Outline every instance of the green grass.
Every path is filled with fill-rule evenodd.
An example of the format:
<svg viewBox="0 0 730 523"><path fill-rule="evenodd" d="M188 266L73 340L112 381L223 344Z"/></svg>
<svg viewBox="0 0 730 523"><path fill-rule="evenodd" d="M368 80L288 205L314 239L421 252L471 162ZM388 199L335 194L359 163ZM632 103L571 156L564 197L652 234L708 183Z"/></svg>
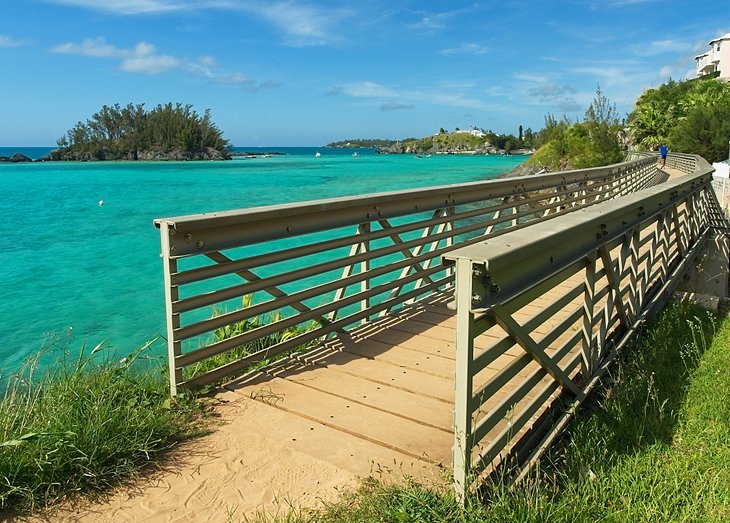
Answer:
<svg viewBox="0 0 730 523"><path fill-rule="evenodd" d="M730 320L718 321L713 315L685 303L670 304L655 324L644 331L624 353L604 386L569 425L564 435L526 480L511 489L495 481L469 497L463 510L452 495L408 481L399 485L385 485L373 480L365 481L359 489L321 511L291 513L278 521L339 522L549 522L730 522Z"/></svg>
<svg viewBox="0 0 730 523"><path fill-rule="evenodd" d="M17 374L9 377L0 400L0 514L25 513L44 508L69 496L102 492L130 477L178 442L199 432L198 416L201 408L189 397L182 396L171 401L164 365L146 361L149 343L122 361L112 361L106 357L101 343L86 354L83 348L78 358L71 359L66 351L62 351L57 363L39 371L40 355Z"/></svg>

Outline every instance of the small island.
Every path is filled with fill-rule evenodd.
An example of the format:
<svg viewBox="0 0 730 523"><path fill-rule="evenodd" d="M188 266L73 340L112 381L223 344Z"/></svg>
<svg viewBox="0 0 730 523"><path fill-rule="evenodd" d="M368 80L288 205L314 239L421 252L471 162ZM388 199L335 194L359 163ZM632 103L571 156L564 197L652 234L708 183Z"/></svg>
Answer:
<svg viewBox="0 0 730 523"><path fill-rule="evenodd" d="M150 111L146 111L143 104L130 104L122 107L118 104L103 107L87 121L78 123L57 141L58 148L41 160L60 161L157 160L161 161L206 160L231 160L229 140L223 138L222 133L212 121L209 109L201 116L188 105L170 103L157 106Z"/></svg>

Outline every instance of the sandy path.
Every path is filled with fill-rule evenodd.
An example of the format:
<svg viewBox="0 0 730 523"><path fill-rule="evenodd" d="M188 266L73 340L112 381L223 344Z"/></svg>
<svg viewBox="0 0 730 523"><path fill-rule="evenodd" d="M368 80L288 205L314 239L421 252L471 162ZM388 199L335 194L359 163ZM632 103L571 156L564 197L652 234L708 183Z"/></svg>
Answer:
<svg viewBox="0 0 730 523"><path fill-rule="evenodd" d="M256 513L282 514L294 507L316 508L339 497L343 489L355 487L360 479L371 475L382 478L396 478L406 474L421 477L433 467L388 449L380 449L377 456L366 459L361 457L372 455L371 444L328 427L288 413L251 399L240 391L225 391L216 396L220 402L216 409L220 416L213 421L213 433L180 446L160 469L146 476L133 486L121 488L102 503L83 502L73 506L64 506L45 518L34 518L27 521L52 523L89 522L234 522L245 521Z"/></svg>

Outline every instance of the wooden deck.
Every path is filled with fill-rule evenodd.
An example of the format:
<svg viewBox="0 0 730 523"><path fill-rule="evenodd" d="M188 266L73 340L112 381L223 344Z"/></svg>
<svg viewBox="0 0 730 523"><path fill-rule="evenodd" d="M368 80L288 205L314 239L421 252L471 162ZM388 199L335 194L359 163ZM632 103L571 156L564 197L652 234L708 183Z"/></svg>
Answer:
<svg viewBox="0 0 730 523"><path fill-rule="evenodd" d="M406 308L399 313L368 324L297 357L283 360L265 371L241 381L229 383L225 388L241 396L266 404L280 420L281 431L285 434L292 419L300 418L311 423L310 433L318 440L316 445L291 441L306 452L314 452L316 458L329 461L331 449L352 446L366 451L353 452L342 466L355 475L367 475L375 464L419 476L433 466L450 467L453 432L455 313L447 308L448 296L437 296L425 302ZM317 455L317 448L325 451L324 455Z"/></svg>
<svg viewBox="0 0 730 523"><path fill-rule="evenodd" d="M343 337L300 355L295 359L286 359L254 376L228 384L225 388L236 395L238 401L254 401L270 408L268 415L275 416L282 435L300 450L324 461L332 461L332 449L352 449L347 459L336 464L359 477L383 468L423 479L434 478L438 469L450 469L452 460L455 356L455 312L447 307L452 294L442 294L403 309L398 313L359 327ZM475 389L525 352L516 345L479 374ZM288 437L289 427L304 420L310 424L309 434ZM512 389L504 386L483 408L496 404ZM540 310L539 304L530 304L520 314L528 317ZM495 329L484 334L484 346L492 338L505 335ZM519 374L524 377L535 367L535 363ZM255 429L256 419L243 422Z"/></svg>
<svg viewBox="0 0 730 523"><path fill-rule="evenodd" d="M446 306L454 297L451 293L438 295L355 329L314 349L282 361L253 376L230 383L224 387L235 401L249 406L250 414L243 413L239 422L249 431L260 431L263 436L281 438L288 446L361 477L386 469L422 479L438 475L438 470L450 469L452 460L456 321L455 312ZM575 278L525 306L513 316L521 323L539 313L559 295L582 283L582 275ZM477 376L475 390L525 352L516 344ZM538 365L533 361L508 385L483 405L481 410L489 409L518 386ZM475 352L506 334L496 325L475 341ZM534 329L534 336L541 337L564 318L559 314ZM551 357L567 337L581 327L577 322L565 335L556 339L546 352ZM561 366L576 358L578 344L562 358ZM583 297L579 296L564 309L572 310L581 305ZM666 169L670 178L684 175L678 171ZM492 430L495 435L504 427L505 421ZM546 377L534 389L553 379ZM532 417L539 417L544 407Z"/></svg>

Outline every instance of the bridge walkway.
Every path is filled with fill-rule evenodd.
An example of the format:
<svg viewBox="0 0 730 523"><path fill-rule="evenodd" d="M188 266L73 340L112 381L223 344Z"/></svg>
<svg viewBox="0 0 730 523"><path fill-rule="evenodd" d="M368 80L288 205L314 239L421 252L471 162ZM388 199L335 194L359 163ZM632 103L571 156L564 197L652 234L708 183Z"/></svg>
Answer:
<svg viewBox="0 0 730 523"><path fill-rule="evenodd" d="M355 476L367 475L384 467L398 475L412 476L426 481L435 479L439 470L450 469L452 457L456 326L455 312L446 305L453 300L453 292L439 294L405 308L396 314L374 321L294 358L284 360L253 376L227 384L224 388L235 395L236 401L255 401L272 407L267 413L285 431L296 417L311 422L310 432L305 439L292 442L318 459L332 460L332 449L352 448L349 458L339 465ZM516 344L477 376L475 387L484 384L525 352ZM555 301L555 295L546 294L525 307L515 316L521 323L542 309L541 304ZM482 335L475 345L485 347L504 334L495 327ZM512 391L509 387L504 387L482 407L487 409L497 404ZM557 295L580 283L577 277L552 291ZM566 307L565 316L582 302L582 294ZM551 356L566 339L563 335L546 352ZM563 318L554 317L550 323L536 328L541 333ZM578 343L563 359L567 361L576 355L580 348ZM517 377L524 380L533 368L528 365ZM533 415L536 420L543 409ZM505 420L498 429L507 425Z"/></svg>
<svg viewBox="0 0 730 523"><path fill-rule="evenodd" d="M441 470L450 470L452 460L456 324L455 311L446 306L454 298L453 291L435 295L388 316L371 322L293 358L288 358L252 376L228 383L225 387L231 401L248 406L268 421L260 426L263 435L271 436L271 426L284 433L298 426L306 427L287 438L289 444L318 460L331 463L355 477L361 477L385 470L427 481L438 479ZM525 306L513 316L521 324L542 311L542 305L556 302L557 297L583 284L582 275L575 276ZM515 343L504 355L498 358L476 377L475 390L526 352ZM555 316L535 330L543 335L583 303L582 293L565 305L563 314ZM489 409L512 391L503 386L481 409ZM483 346L489 345L487 338L504 337L504 332L495 328L481 335ZM231 422L246 425L246 430L258 430L248 414ZM580 349L580 342L562 357L561 364L574 360ZM565 341L567 334L554 340L546 352L552 356ZM665 168L670 180L686 174L676 169ZM536 363L520 372L519 376L523 381L534 368ZM577 320L567 333L578 331L581 326ZM532 416L535 420L545 411L543 407ZM493 432L497 433L508 422L504 421ZM645 244L642 254L651 247ZM523 402L532 399L528 393Z"/></svg>
<svg viewBox="0 0 730 523"><path fill-rule="evenodd" d="M134 492L122 491L107 502L103 511L95 508L82 517L75 511L57 521L214 521L247 518L259 511L285 513L289 505L311 507L340 497L343 488L356 485L359 478L370 476L385 480L408 476L449 489L455 433L456 313L446 305L454 299L452 289L370 322L297 355L271 365L256 373L228 383L211 398L217 415L214 432L182 448L171 467L154 475ZM473 392L494 379L496 394L480 394L471 419L501 418L492 428L476 425L480 445L511 430L512 413L530 412L530 420L517 426L527 428L545 407L534 411L524 403L548 404L560 386L517 344L496 325L474 340L475 358L484 368L475 374ZM573 378L579 370L581 321L575 310L584 307L584 275L578 273L548 288L542 285L509 316L545 347L544 353ZM657 258L669 257L676 243L649 232L636 239L642 253L663 243ZM594 329L610 329L615 321L600 312L611 291L596 285ZM194 236L200 233L184 220L174 220L178 249L185 249L189 229ZM171 302L178 301L176 284L187 281L169 267L165 275ZM160 224L163 235L163 254L171 252L168 235L173 219ZM513 402L506 397L529 381L532 388L514 395L521 401L505 412ZM643 164L636 164L642 180L655 180L654 172ZM172 369L192 358L185 354L170 359ZM595 265L595 279L606 273L600 255ZM174 334L181 330L172 318L169 341L174 349ZM652 257L641 255L637 275ZM669 181L684 173L666 168ZM681 221L689 209L683 208L676 222ZM172 268L174 255L163 260ZM513 377L504 384L500 378L508 374ZM555 357L556 348L563 346L560 358ZM654 277L647 276L647 287Z"/></svg>

